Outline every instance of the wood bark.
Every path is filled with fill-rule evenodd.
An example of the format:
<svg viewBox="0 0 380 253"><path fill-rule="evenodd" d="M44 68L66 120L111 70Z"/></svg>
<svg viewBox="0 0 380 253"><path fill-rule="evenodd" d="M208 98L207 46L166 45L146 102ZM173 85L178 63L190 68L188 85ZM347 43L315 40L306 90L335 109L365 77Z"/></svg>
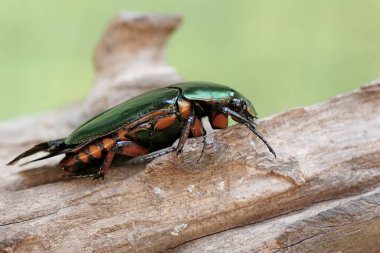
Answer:
<svg viewBox="0 0 380 253"><path fill-rule="evenodd" d="M204 138L187 140L182 155L170 154L156 159L146 166L132 167L121 163L114 166L104 181L94 181L89 178L69 180L62 178L56 158L23 167L0 167L0 252L264 252L380 252L380 81L376 81L348 94L335 97L323 103L286 112L261 120L258 128L266 137L279 156L276 160L266 148L245 126L238 125L208 135ZM4 164L24 149L39 142L64 136L82 121L115 104L145 90L179 81L180 77L165 62L165 42L180 20L175 16L128 13L118 15L110 24L96 49L95 57L97 73L94 89L85 101L69 107L39 115L30 116L0 124L0 163Z"/></svg>

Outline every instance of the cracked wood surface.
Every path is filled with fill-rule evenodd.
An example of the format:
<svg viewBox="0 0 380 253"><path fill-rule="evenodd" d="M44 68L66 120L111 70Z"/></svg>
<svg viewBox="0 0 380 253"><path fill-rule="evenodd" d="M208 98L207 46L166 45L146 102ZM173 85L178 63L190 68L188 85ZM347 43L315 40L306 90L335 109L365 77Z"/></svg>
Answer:
<svg viewBox="0 0 380 253"><path fill-rule="evenodd" d="M244 126L239 125L207 135L206 139L193 139L188 141L182 154L178 156L171 154L157 159L146 166L134 167L119 164L114 166L104 181L93 181L89 178L70 180L62 179L56 158L23 167L1 167L0 184L0 250L10 252L153 252L169 250L173 252L337 252L377 252L380 234L380 152L380 82L375 82L349 94L336 97L325 103L289 111L260 121L259 129L267 138L279 156L275 160L263 144ZM166 65L163 48L167 37L180 21L176 16L152 16L130 13L117 16L106 31L96 50L97 75L93 91L85 101L77 105L37 116L32 116L0 124L0 133L2 137L0 159L1 165L27 147L41 141L62 137L83 120L143 90L172 83L180 79L173 69ZM11 135L28 126L29 131L23 131L14 139ZM135 43L139 38L145 43Z"/></svg>
<svg viewBox="0 0 380 253"><path fill-rule="evenodd" d="M355 252L379 252L380 238L380 187L374 190L360 195L335 200L320 202L309 207L300 212L295 212L262 222L255 224L233 229L203 238L182 245L170 252L259 252Z"/></svg>

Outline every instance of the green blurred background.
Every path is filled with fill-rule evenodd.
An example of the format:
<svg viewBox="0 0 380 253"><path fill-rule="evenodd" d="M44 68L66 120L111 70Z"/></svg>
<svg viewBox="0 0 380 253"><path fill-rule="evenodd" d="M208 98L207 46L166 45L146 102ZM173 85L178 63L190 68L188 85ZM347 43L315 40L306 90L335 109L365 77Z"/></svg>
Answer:
<svg viewBox="0 0 380 253"><path fill-rule="evenodd" d="M133 0L83 0L79 1L25 0L0 0L0 121L26 114L47 110L82 99L89 91L93 79L92 56L93 50L107 23L114 14L122 10L153 12L176 13L183 16L184 22L170 40L168 54L169 63L187 80L207 80L226 84L235 87L252 100L261 117L298 106L309 105L343 92L347 92L364 83L380 76L380 0L322 0L316 1L294 0L243 0L237 1L225 0L159 1Z"/></svg>

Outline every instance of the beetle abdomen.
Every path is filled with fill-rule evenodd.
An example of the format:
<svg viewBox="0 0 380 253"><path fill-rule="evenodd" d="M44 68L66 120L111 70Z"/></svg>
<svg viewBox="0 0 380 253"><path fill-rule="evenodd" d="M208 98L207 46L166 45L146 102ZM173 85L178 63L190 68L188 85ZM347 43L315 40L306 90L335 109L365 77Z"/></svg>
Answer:
<svg viewBox="0 0 380 253"><path fill-rule="evenodd" d="M69 153L61 160L60 164L65 171L74 171L83 165L90 163L98 159L102 158L104 154L112 148L115 144L115 140L110 138L105 138L95 142L88 145L84 147L76 153Z"/></svg>
<svg viewBox="0 0 380 253"><path fill-rule="evenodd" d="M87 145L73 153L66 154L66 157L61 160L60 164L65 171L72 172L76 171L81 168L100 160L104 159L108 152L115 146L118 141L129 141L126 137L128 131L122 129L115 133L114 138L106 137L94 142ZM129 157L134 157L142 155L149 153L149 149L143 147L131 141L131 145L121 147L115 150L115 152L123 155Z"/></svg>

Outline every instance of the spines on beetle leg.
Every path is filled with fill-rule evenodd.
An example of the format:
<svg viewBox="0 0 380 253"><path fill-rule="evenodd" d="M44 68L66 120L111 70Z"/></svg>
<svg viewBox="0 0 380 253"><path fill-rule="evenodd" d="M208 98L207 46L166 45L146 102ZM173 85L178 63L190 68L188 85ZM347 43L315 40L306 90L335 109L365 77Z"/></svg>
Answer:
<svg viewBox="0 0 380 253"><path fill-rule="evenodd" d="M67 147L64 142L65 139L56 139L58 140L54 140L38 144L22 153L7 164L7 165L11 165L14 164L21 159L30 156L39 152L48 152L49 154L40 158L27 162L28 163L52 157L60 154L65 153L65 150Z"/></svg>

